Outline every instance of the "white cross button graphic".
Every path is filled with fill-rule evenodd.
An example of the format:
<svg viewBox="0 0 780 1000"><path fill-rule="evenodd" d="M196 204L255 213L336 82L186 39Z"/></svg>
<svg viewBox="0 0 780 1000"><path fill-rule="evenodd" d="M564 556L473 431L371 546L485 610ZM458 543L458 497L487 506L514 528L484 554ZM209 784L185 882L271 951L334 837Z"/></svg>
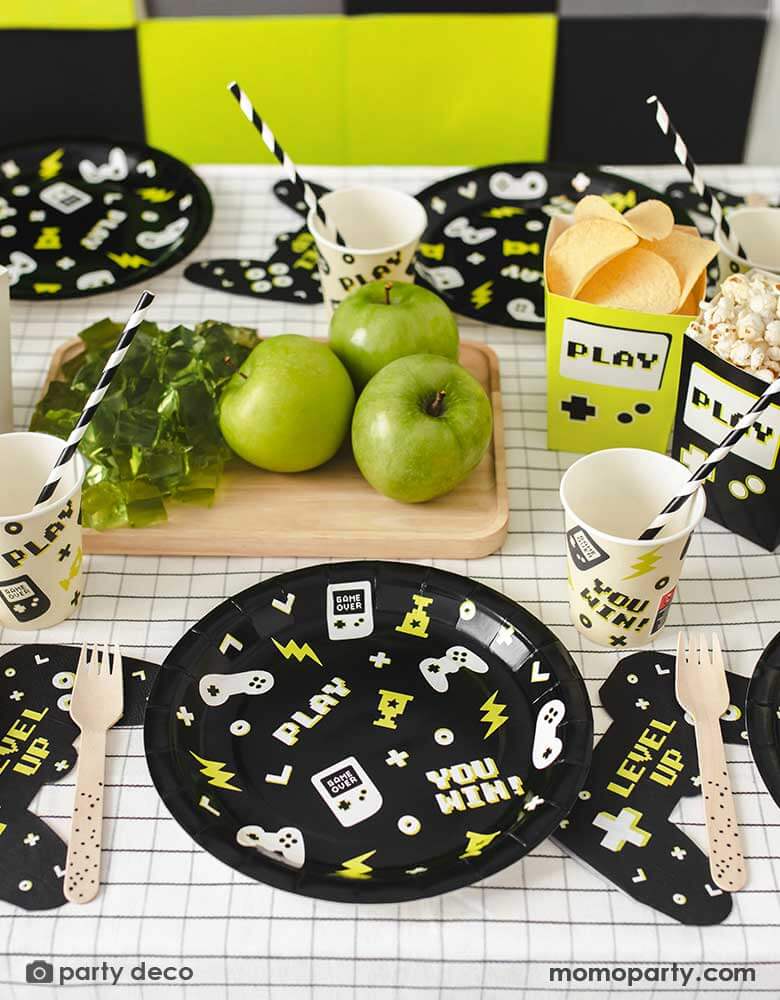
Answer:
<svg viewBox="0 0 780 1000"><path fill-rule="evenodd" d="M369 660L375 668L381 669L384 666L392 663L392 659L387 654L382 651L378 651L376 654L369 656Z"/></svg>
<svg viewBox="0 0 780 1000"><path fill-rule="evenodd" d="M607 812L600 812L593 820L593 825L605 831L605 836L600 840L601 845L614 852L620 852L627 842L639 847L645 847L653 834L640 828L638 824L642 817L642 813L632 808L624 807L617 816Z"/></svg>
<svg viewBox="0 0 780 1000"><path fill-rule="evenodd" d="M190 727L195 717L183 704L176 712L176 718L184 723L185 727Z"/></svg>
<svg viewBox="0 0 780 1000"><path fill-rule="evenodd" d="M399 751L391 748L386 759L386 763L391 766L406 767L409 754L406 750Z"/></svg>

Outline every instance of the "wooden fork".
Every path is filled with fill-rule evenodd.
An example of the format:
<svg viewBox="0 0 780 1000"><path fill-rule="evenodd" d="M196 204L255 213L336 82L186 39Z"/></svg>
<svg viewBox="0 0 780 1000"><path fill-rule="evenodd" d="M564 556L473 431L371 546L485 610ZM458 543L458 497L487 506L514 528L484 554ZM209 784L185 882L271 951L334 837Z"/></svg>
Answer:
<svg viewBox="0 0 780 1000"><path fill-rule="evenodd" d="M702 790L704 798L706 827L709 847L710 871L714 882L725 891L738 891L746 883L746 868L741 849L740 836L726 762L719 718L729 707L729 693L719 639L714 634L712 659L708 651L705 637L693 635L686 651L684 634L678 636L676 664L676 697L681 706L693 716Z"/></svg>
<svg viewBox="0 0 780 1000"><path fill-rule="evenodd" d="M95 644L90 651L85 643L81 651L70 707L71 718L81 730L74 807L65 871L64 896L73 903L85 903L93 899L99 891L106 740L107 732L123 714L122 658L116 645L111 659L106 645L100 652Z"/></svg>

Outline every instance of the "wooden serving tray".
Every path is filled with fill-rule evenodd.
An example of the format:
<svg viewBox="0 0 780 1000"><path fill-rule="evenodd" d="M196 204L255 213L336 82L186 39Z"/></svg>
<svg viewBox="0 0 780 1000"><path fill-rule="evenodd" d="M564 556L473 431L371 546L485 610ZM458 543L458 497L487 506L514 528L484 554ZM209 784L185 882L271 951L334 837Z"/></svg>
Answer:
<svg viewBox="0 0 780 1000"><path fill-rule="evenodd" d="M172 502L167 504L169 521L141 529L120 528L103 532L84 530L84 548L87 553L142 555L199 555L408 558L478 558L496 551L506 538L509 513L498 358L492 349L480 343L462 342L459 361L481 382L493 404L494 430L490 448L471 476L452 493L427 503L406 505L379 495L360 475L348 446L326 465L306 473L280 474L262 471L237 459L226 467L213 507L205 508ZM61 377L61 366L84 348L80 340L71 340L55 352L45 384Z"/></svg>

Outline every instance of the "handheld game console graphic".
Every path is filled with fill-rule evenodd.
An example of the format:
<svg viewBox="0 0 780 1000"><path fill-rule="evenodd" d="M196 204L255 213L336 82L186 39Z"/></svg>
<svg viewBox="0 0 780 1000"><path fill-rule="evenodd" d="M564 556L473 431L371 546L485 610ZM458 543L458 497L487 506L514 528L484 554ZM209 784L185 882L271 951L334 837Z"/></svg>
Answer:
<svg viewBox="0 0 780 1000"><path fill-rule="evenodd" d="M199 692L204 702L211 707L217 707L223 704L234 694L258 695L268 693L274 685L274 676L267 671L263 670L250 670L234 674L221 674L215 673L203 675L199 683Z"/></svg>
<svg viewBox="0 0 780 1000"><path fill-rule="evenodd" d="M281 827L277 832L267 831L259 825L248 825L240 828L235 839L241 846L254 848L261 854L295 868L302 868L305 862L305 846L302 833L297 827Z"/></svg>
<svg viewBox="0 0 780 1000"><path fill-rule="evenodd" d="M0 597L19 623L25 623L39 618L50 609L50 601L45 594L29 576L24 575L0 584Z"/></svg>
<svg viewBox="0 0 780 1000"><path fill-rule="evenodd" d="M331 640L343 640L364 638L372 634L374 629L373 608L371 582L366 580L333 584L328 585L326 596L326 615L328 635Z"/></svg>
<svg viewBox="0 0 780 1000"><path fill-rule="evenodd" d="M544 705L537 717L532 753L532 765L539 770L545 769L557 760L563 750L563 744L560 738L556 736L556 731L565 716L565 704L558 699L552 699Z"/></svg>
<svg viewBox="0 0 780 1000"><path fill-rule="evenodd" d="M312 783L328 807L341 825L345 827L354 826L374 815L382 806L383 800L380 792L354 756L350 756L314 774L311 778Z"/></svg>
<svg viewBox="0 0 780 1000"><path fill-rule="evenodd" d="M420 662L419 667L423 676L436 693L446 693L449 688L449 681L448 676L456 673L462 668L481 674L488 671L488 664L480 657L465 647L459 646L450 646L442 657L429 657Z"/></svg>

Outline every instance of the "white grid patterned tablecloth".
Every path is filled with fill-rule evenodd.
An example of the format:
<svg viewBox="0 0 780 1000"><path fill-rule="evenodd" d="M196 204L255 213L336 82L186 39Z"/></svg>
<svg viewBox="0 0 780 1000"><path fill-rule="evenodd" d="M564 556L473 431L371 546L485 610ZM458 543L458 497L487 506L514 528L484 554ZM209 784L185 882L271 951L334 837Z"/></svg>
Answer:
<svg viewBox="0 0 780 1000"><path fill-rule="evenodd" d="M410 1000L448 995L493 1000L504 997L598 995L606 986L580 984L566 989L548 982L549 965L702 963L719 968L751 964L757 981L743 989L780 997L780 812L764 789L747 746L726 747L751 876L725 924L710 928L686 928L634 902L548 842L501 874L446 896L399 905L353 906L299 898L248 880L201 851L172 819L150 783L140 728L111 733L106 800L104 888L93 904L29 914L0 902L0 990L4 996L27 995L24 963L39 956L63 964L124 964L121 997L159 996L162 989L177 996L247 998L351 998L369 995ZM463 320L462 336L490 343L500 357L512 522L502 551L478 561L436 562L496 587L540 617L571 650L587 681L599 736L608 724L596 694L620 654L584 644L569 622L561 512L557 492L561 473L575 456L546 451L544 341L540 332L513 331ZM222 600L263 578L307 564L297 559L94 557L86 560L87 592L77 617L44 633L0 632L0 653L26 642L118 641L128 653L160 662L186 629ZM779 559L705 520L687 556L684 579L657 649L670 652L679 626L719 630L731 669L749 676L759 654L780 626ZM268 255L277 232L295 230L299 220L271 196L270 185L281 175L275 168L203 167L216 206L213 226L195 259ZM53 350L93 320L127 316L139 292L137 288L79 301L12 305L15 420L26 428ZM259 302L200 288L184 280L181 265L154 280L154 321L187 324L210 317L259 327L266 334L290 331L326 336L324 312L318 307ZM439 168L313 168L308 174L331 186L362 179L416 191L448 172ZM735 191L780 194L780 168L732 167L707 170L709 180ZM195 976L188 988L132 984L127 971L141 958L162 965L190 965ZM43 789L34 807L66 837L74 789L73 776ZM686 833L703 843L702 800L684 799L679 814ZM682 175L675 168L624 168L625 173L659 188ZM673 994L681 988L669 981L649 986L611 986L636 997ZM740 985L694 981L684 995L720 990L726 996L742 995ZM106 996L111 988L75 987L78 996ZM51 988L37 987L36 996L54 996Z"/></svg>

